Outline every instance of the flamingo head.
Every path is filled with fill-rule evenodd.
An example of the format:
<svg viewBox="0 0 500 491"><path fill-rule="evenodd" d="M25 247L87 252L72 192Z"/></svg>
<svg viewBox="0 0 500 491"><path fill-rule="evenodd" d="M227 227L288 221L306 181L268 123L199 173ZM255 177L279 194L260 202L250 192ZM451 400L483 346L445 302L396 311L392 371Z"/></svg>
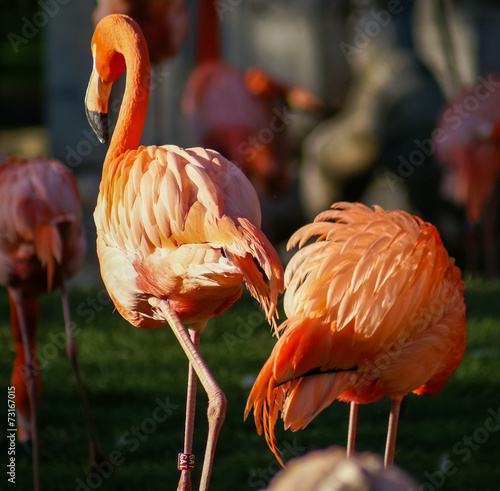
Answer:
<svg viewBox="0 0 500 491"><path fill-rule="evenodd" d="M113 14L105 17L97 24L91 43L91 47L93 58L93 68L87 89L85 100L86 115L91 126L101 143L107 143L109 139L108 114L108 102L113 81L119 78L126 67L125 57L130 49L130 38L129 33L139 33L134 39L139 43L144 43L143 49L147 54L147 48L138 24L130 17L123 15Z"/></svg>

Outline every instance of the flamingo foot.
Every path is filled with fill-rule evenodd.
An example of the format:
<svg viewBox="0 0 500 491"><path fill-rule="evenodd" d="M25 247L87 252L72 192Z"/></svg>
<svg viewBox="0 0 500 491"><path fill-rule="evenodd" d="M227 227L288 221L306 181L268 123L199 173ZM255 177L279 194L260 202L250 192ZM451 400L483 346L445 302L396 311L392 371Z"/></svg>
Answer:
<svg viewBox="0 0 500 491"><path fill-rule="evenodd" d="M107 459L99 445L91 442L89 445L89 470L93 472L92 465L93 463L99 465L107 461Z"/></svg>
<svg viewBox="0 0 500 491"><path fill-rule="evenodd" d="M181 476L178 484L177 491L190 491L192 490L191 477L191 471L187 470L183 470L181 473Z"/></svg>
<svg viewBox="0 0 500 491"><path fill-rule="evenodd" d="M215 448L218 436L224 420L227 401L225 396L221 389L217 387L210 395L209 393L208 418L208 434L200 486L200 491L207 491L213 462L215 453Z"/></svg>

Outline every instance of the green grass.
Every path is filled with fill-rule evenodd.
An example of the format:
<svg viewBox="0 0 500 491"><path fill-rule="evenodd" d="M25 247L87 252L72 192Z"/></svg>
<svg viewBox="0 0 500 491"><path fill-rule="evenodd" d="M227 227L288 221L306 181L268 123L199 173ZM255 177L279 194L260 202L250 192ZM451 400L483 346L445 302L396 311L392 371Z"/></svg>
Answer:
<svg viewBox="0 0 500 491"><path fill-rule="evenodd" d="M108 478L109 467L88 475L88 450L85 429L72 372L60 342L63 330L59 296L51 295L43 298L38 349L46 365L42 371L43 387L39 408L40 467L42 489L58 490L91 489L109 490L142 489L150 491L175 489L178 476L176 466L177 452L182 449L187 361L169 327L150 330L137 329L127 324L113 308L101 291L73 291L71 298L81 370L87 384L94 417L105 453L115 463L112 474ZM468 342L463 362L440 393L430 396L411 395L407 398L399 429L396 462L424 485L421 490L437 489L458 491L497 490L500 479L500 433L488 418L492 412L500 419L500 285L470 279L466 292ZM251 378L256 375L272 348L274 341L254 301L246 296L224 314L211 322L202 337L201 351L228 399L226 419L220 435L211 482L211 490L260 489L278 469L278 465L262 437L257 436L252 418L244 422L242 417ZM345 445L349 406L338 401L321 413L306 429L296 433L284 432L279 421L277 435L285 458L332 445ZM389 404L385 399L359 409L357 449L383 452ZM0 297L0 312L3 323L0 333L0 389L6 398L0 416L0 431L5 437L7 388L14 355L8 320L8 305L5 291ZM31 489L31 461L18 444L16 450L16 487L5 486L6 475L0 478L0 489ZM206 396L199 386L196 420L194 451L200 465L206 433ZM7 448L3 439L0 462L7 464ZM447 460L450 476L445 476L440 470ZM87 487L78 486L79 478Z"/></svg>

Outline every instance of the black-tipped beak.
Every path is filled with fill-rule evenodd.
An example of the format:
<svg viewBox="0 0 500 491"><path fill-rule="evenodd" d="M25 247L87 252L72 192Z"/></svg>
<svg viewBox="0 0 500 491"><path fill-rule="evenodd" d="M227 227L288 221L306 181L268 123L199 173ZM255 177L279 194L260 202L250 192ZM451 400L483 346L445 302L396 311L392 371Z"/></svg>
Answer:
<svg viewBox="0 0 500 491"><path fill-rule="evenodd" d="M104 144L109 142L109 135L108 114L90 110L86 106L86 115L90 125L97 137L100 142Z"/></svg>
<svg viewBox="0 0 500 491"><path fill-rule="evenodd" d="M95 65L95 46L93 49L94 61L94 65L87 89L85 100L85 107L87 118L93 130L101 143L107 143L110 138L108 119L108 102L111 90L112 82L105 82L100 76Z"/></svg>

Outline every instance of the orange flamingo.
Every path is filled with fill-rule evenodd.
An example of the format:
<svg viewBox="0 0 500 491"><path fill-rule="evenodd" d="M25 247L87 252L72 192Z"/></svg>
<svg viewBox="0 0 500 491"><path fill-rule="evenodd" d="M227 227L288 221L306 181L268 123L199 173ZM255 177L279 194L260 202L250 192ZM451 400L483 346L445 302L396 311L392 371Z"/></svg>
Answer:
<svg viewBox="0 0 500 491"><path fill-rule="evenodd" d="M72 364L83 406L90 439L91 462L101 454L91 419L85 391L78 367L76 346L73 338L65 282L77 272L81 265L85 254L85 243L83 227L81 221L81 203L76 181L71 172L62 164L57 161L38 158L29 160L12 157L0 164L0 264L0 283L8 288L10 304L11 328L15 344L15 359L11 382L15 390L15 400L18 418L18 439L31 447L33 456L34 486L38 490L38 451L36 413L36 402L40 394L41 376L36 353L36 338L39 296L56 288L61 288L67 340L67 354Z"/></svg>
<svg viewBox="0 0 500 491"><path fill-rule="evenodd" d="M436 144L436 156L445 169L444 193L459 205L465 207L467 220L475 228L483 221L485 237L484 244L486 252L486 266L489 273L494 275L498 273L495 227L498 204L498 197L495 197L500 171L500 91L496 89L500 81L500 76L491 76L483 79L474 86L463 90L444 105L441 112L434 135Z"/></svg>
<svg viewBox="0 0 500 491"><path fill-rule="evenodd" d="M429 394L438 392L461 361L465 345L465 311L460 271L446 252L435 227L402 211L386 211L376 205L373 209L357 203L338 203L329 210L318 215L314 222L299 229L290 239L288 248L298 244L301 248L290 261L285 272L285 311L288 317L279 329L282 334L256 380L246 405L245 418L253 407L255 423L259 434L264 430L267 443L281 463L274 435L274 427L280 411L285 427L295 431L305 427L321 411L336 399L352 402L347 455L353 454L357 404L373 402L385 396L391 397L391 407L385 459L386 466L392 465L400 403L406 393ZM304 246L313 236L318 236L317 241Z"/></svg>
<svg viewBox="0 0 500 491"><path fill-rule="evenodd" d="M220 314L240 297L243 281L263 308L273 325L278 293L283 290L283 270L277 253L259 228L261 218L258 198L251 184L237 167L215 151L200 148L182 149L173 145L138 147L147 105L150 66L145 40L137 23L128 16L109 15L97 25L91 44L95 64L86 95L86 108L90 123L101 139L107 140L106 110L111 85L126 67L126 88L118 119L104 163L98 199L94 215L97 229L97 248L103 280L119 312L133 325L148 328L169 324L190 361L184 452L179 456L182 461L191 457L196 379L197 375L208 395L208 435L200 488L207 490L217 438L224 418L226 399L201 357L197 347L200 335L209 319ZM182 471L179 485L181 489L190 489L190 466L179 465Z"/></svg>

